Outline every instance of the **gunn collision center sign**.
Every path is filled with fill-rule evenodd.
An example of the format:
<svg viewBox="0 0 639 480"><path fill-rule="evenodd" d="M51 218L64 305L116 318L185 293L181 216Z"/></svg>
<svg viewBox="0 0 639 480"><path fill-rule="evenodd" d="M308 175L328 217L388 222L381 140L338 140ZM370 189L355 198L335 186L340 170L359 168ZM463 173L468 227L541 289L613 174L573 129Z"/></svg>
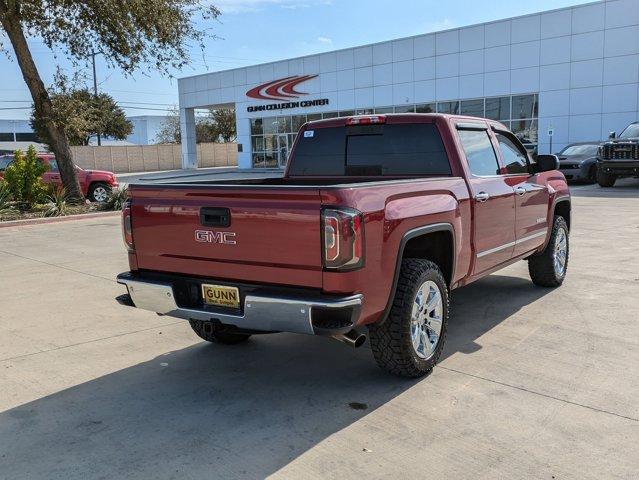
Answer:
<svg viewBox="0 0 639 480"><path fill-rule="evenodd" d="M253 112L320 106L329 104L329 100L325 98L312 100L294 100L307 93L298 91L294 88L298 85L317 76L318 75L304 75L300 76L292 76L283 78L259 85L246 92L246 95L251 98L265 100L276 100L280 103L271 103L260 105L256 105L247 107L247 112Z"/></svg>

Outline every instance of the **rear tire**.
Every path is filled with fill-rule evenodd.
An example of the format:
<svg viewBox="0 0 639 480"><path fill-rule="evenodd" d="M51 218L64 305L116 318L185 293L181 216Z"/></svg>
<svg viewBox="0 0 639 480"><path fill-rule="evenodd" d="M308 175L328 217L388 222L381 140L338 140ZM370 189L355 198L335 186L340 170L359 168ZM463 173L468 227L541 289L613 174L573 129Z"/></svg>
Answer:
<svg viewBox="0 0 639 480"><path fill-rule="evenodd" d="M606 188L613 187L616 181L617 177L614 175L606 173L598 169L597 172L597 182L600 187Z"/></svg>
<svg viewBox="0 0 639 480"><path fill-rule="evenodd" d="M591 184L597 183L597 168L596 164L591 166L588 172L588 175L587 182Z"/></svg>
<svg viewBox="0 0 639 480"><path fill-rule="evenodd" d="M532 256L528 260L529 273L532 281L535 285L546 287L559 287L564 281L568 265L569 255L569 236L567 223L564 218L557 215L554 219L550 240L543 251Z"/></svg>
<svg viewBox="0 0 639 480"><path fill-rule="evenodd" d="M204 340L213 343L232 345L247 341L251 335L249 334L238 333L231 331L225 327L216 325L209 322L204 322L197 320L190 320L191 327L198 336Z"/></svg>
<svg viewBox="0 0 639 480"><path fill-rule="evenodd" d="M444 345L449 315L449 304L448 289L442 273L436 264L430 261L421 259L404 259L402 265L393 304L387 319L382 324L369 326L371 347L375 360L381 368L392 374L412 378L419 377L429 374L440 358Z"/></svg>

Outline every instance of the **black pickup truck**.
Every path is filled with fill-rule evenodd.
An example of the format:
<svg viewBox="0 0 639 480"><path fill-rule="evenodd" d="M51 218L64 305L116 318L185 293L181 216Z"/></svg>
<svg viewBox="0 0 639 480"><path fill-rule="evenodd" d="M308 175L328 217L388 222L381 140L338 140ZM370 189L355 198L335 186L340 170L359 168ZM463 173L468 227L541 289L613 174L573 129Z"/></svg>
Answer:
<svg viewBox="0 0 639 480"><path fill-rule="evenodd" d="M611 132L609 140L601 145L598 150L597 161L597 183L602 187L612 187L618 178L627 177L634 177L639 178L639 122L633 122L624 129L618 137L615 132Z"/></svg>

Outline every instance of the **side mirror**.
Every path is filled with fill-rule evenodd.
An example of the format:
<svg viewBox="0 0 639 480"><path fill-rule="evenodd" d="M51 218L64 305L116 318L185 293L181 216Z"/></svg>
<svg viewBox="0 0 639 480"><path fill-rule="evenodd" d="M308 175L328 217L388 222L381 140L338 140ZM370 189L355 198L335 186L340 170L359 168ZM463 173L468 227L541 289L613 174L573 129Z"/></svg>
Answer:
<svg viewBox="0 0 639 480"><path fill-rule="evenodd" d="M560 165L559 160L557 156L552 154L543 154L537 156L535 164L533 164L533 169L534 173L538 173L555 170L558 170Z"/></svg>
<svg viewBox="0 0 639 480"><path fill-rule="evenodd" d="M611 131L608 138L611 139L611 140L616 138L616 133L615 131Z"/></svg>

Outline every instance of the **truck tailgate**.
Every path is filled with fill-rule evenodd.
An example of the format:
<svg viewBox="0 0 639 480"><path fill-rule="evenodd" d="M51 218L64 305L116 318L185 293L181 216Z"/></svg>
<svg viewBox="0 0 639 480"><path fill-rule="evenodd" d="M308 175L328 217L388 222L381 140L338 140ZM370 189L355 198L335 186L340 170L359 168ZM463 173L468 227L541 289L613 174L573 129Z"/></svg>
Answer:
<svg viewBox="0 0 639 480"><path fill-rule="evenodd" d="M131 187L133 236L139 269L201 276L214 279L293 285L320 288L322 282L320 218L321 203L318 189L306 188L239 186L135 186ZM223 213L227 208L230 215L228 226L215 226L215 208ZM201 219L201 210L213 213L213 222Z"/></svg>

